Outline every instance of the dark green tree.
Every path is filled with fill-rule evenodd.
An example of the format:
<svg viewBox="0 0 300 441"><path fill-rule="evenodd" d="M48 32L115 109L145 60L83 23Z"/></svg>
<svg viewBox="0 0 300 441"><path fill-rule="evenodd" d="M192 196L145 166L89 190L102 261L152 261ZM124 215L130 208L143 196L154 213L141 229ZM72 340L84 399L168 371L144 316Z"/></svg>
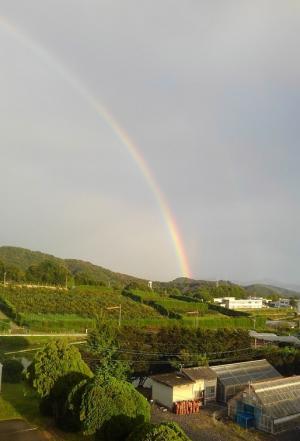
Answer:
<svg viewBox="0 0 300 441"><path fill-rule="evenodd" d="M97 433L96 439L103 441L123 441L135 427L150 420L150 407L147 401L131 384L113 377L107 378L103 382L103 378L96 375L86 386L82 399L80 417L83 424L84 433L87 435Z"/></svg>
<svg viewBox="0 0 300 441"><path fill-rule="evenodd" d="M80 373L92 378L92 373L89 368L83 360L79 351L75 346L69 345L67 341L62 339L60 340L51 340L40 350L36 354L32 364L29 367L27 373L27 377L42 398L49 396L57 381L66 375L72 373Z"/></svg>
<svg viewBox="0 0 300 441"><path fill-rule="evenodd" d="M94 368L97 372L98 376L102 375L103 377L112 376L124 381L129 377L130 371L129 364L124 360L120 360L118 337L118 328L111 322L103 321L98 323L97 329L90 331L87 341L87 347L88 351L92 356L94 360Z"/></svg>

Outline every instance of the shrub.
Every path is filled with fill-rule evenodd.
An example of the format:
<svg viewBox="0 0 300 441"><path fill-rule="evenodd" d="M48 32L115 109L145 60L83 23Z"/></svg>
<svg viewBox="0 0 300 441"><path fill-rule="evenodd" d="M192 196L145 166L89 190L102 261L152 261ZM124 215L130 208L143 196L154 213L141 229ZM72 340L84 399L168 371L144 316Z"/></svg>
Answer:
<svg viewBox="0 0 300 441"><path fill-rule="evenodd" d="M23 366L20 361L19 361L15 359L5 359L3 363L2 381L8 383L17 383L21 381L22 377L22 373L24 369Z"/></svg>
<svg viewBox="0 0 300 441"><path fill-rule="evenodd" d="M164 422L156 425L150 424L146 424L142 425L135 429L127 439L127 441L190 441L190 440L176 423L172 422L168 423Z"/></svg>
<svg viewBox="0 0 300 441"><path fill-rule="evenodd" d="M88 435L96 433L96 439L99 441L123 441L135 427L149 421L150 417L150 407L146 399L129 383L111 377L103 383L103 378L96 376L87 386L83 395L81 410L81 419L83 422L84 433Z"/></svg>

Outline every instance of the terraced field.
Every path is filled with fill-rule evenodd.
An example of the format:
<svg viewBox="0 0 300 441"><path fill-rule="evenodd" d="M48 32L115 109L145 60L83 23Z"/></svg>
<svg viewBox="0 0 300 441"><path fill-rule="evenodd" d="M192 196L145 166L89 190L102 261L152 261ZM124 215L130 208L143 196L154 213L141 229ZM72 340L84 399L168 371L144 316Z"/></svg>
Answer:
<svg viewBox="0 0 300 441"><path fill-rule="evenodd" d="M59 324L63 325L63 329L75 329L77 330L92 326L92 322L98 317L109 318L118 320L119 316L119 309L107 309L121 305L122 317L125 321L138 319L157 320L162 318L160 314L149 306L135 302L127 297L122 296L120 292L114 290L109 288L99 287L79 287L66 292L43 289L35 289L10 287L10 288L0 288L0 309L8 316L13 319L19 324L43 330L50 329L59 329Z"/></svg>

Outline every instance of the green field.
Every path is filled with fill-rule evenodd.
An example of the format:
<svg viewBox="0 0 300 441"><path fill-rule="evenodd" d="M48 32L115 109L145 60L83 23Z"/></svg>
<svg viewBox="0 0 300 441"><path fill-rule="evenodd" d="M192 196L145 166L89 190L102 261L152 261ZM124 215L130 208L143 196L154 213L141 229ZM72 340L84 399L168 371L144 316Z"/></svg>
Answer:
<svg viewBox="0 0 300 441"><path fill-rule="evenodd" d="M149 306L136 302L122 295L117 291L110 288L100 287L80 287L67 291L56 291L39 288L39 289L22 288L18 287L0 288L0 309L8 316L20 325L26 325L35 330L50 331L68 330L83 331L87 328L94 327L95 319L100 317L118 320L119 316L119 305L121 305L122 317L124 320L141 319L158 319L161 317L159 313ZM107 309L112 307L116 309Z"/></svg>
<svg viewBox="0 0 300 441"><path fill-rule="evenodd" d="M83 333L88 329L95 328L97 319L102 318L118 321L120 312L119 305L121 305L121 323L127 325L157 327L172 325L176 322L180 325L192 326L212 329L217 328L232 328L237 327L248 329L253 327L253 317L230 317L212 309L208 303L175 298L149 291L136 290L121 292L112 288L104 287L82 286L67 291L16 287L0 288L0 308L5 315L15 321L18 325L36 332L78 332ZM264 327L266 317L256 317L256 325L258 329ZM2 319L0 323L0 332L7 332L8 326L8 320Z"/></svg>
<svg viewBox="0 0 300 441"><path fill-rule="evenodd" d="M55 332L61 332L65 331L85 333L87 328L89 330L95 328L96 324L96 320L92 318L82 317L78 315L72 314L47 314L25 313L19 313L19 322L21 326L26 326L32 331Z"/></svg>

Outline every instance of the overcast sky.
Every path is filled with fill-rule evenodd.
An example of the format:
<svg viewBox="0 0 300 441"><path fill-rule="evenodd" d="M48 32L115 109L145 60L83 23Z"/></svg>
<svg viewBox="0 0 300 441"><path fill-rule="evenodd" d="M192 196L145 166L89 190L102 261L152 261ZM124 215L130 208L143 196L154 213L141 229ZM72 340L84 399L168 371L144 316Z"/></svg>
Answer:
<svg viewBox="0 0 300 441"><path fill-rule="evenodd" d="M0 243L44 251L63 257L82 258L111 269L153 279L168 280L181 275L177 257L157 202L137 165L113 131L96 113L54 64L48 63L27 41L33 41L83 84L115 117L135 141L166 198L179 226L194 277L243 281L270 280L300 284L299 266L300 248L299 160L300 104L300 6L296 0L78 0L0 0L0 14L16 28L16 33L0 21L0 198L1 202Z"/></svg>

